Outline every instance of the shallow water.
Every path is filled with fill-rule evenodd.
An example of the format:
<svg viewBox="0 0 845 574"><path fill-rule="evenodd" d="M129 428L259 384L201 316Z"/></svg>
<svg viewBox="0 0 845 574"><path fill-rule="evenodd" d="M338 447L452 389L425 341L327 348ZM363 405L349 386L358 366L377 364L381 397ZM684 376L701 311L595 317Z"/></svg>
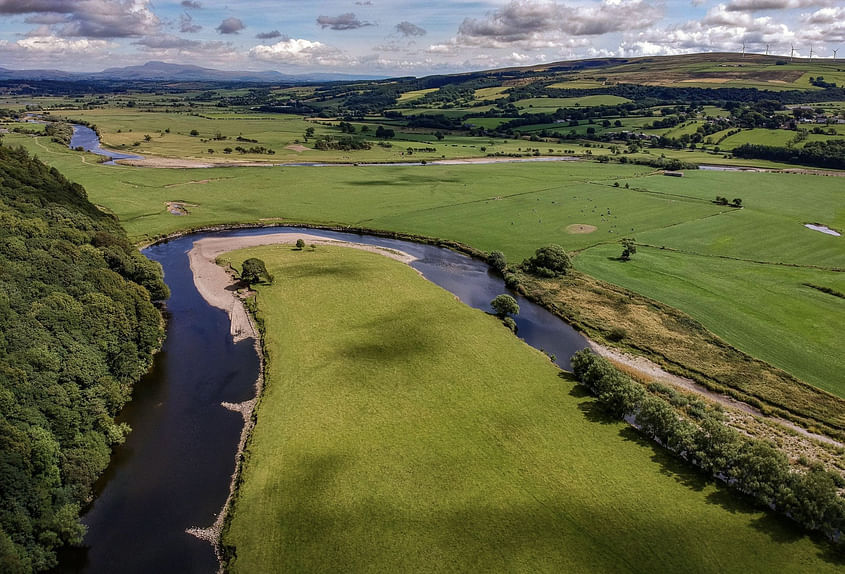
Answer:
<svg viewBox="0 0 845 574"><path fill-rule="evenodd" d="M303 231L299 228L266 228L195 234L147 248L144 255L161 263L172 294L167 306L169 316L166 344L155 360L154 368L136 387L134 398L119 417L133 427L126 443L116 450L111 465L99 483L95 500L83 520L88 529L83 548L64 552L60 572L183 573L216 571L216 561L211 546L185 533L187 527L212 525L226 498L237 445L243 422L241 416L220 406L221 401L238 402L251 398L259 364L251 340L232 343L226 313L208 305L197 293L186 256L194 241L207 236L241 236ZM500 277L489 271L486 264L444 248L364 235L309 229L315 235L402 250L418 258L412 265L428 279L455 294L467 305L489 311L489 303L496 295L507 292ZM521 310L516 320L520 336L530 344L557 356L557 364L568 369L571 354L587 345L586 340L567 324L538 306L517 295Z"/></svg>
<svg viewBox="0 0 845 574"><path fill-rule="evenodd" d="M808 224L810 223L804 225L806 228L833 236L840 237L841 235L840 233L826 226L817 224Z"/></svg>

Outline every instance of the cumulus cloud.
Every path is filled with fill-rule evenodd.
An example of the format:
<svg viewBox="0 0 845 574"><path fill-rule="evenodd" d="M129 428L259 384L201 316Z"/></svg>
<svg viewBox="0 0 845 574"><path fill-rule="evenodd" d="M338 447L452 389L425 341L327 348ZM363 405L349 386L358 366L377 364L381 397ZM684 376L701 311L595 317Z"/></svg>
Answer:
<svg viewBox="0 0 845 574"><path fill-rule="evenodd" d="M354 59L348 56L341 51L317 41L311 41L304 39L287 38L272 45L258 45L249 50L249 56L257 60L297 66L347 66L354 64Z"/></svg>
<svg viewBox="0 0 845 574"><path fill-rule="evenodd" d="M185 33L195 33L201 31L203 26L193 23L193 19L191 15L187 13L180 14L180 32Z"/></svg>
<svg viewBox="0 0 845 574"><path fill-rule="evenodd" d="M283 36L279 30L273 30L268 32L262 32L257 34L255 38L262 39L271 39L280 38Z"/></svg>
<svg viewBox="0 0 845 574"><path fill-rule="evenodd" d="M840 6L836 7L823 8L813 13L802 15L801 20L803 24L801 28L801 36L808 41L813 42L820 42L840 44L845 43L845 6Z"/></svg>
<svg viewBox="0 0 845 574"><path fill-rule="evenodd" d="M67 37L110 38L133 37L154 33L161 23L150 7L150 0L0 0L0 14L32 14L29 18L32 22L45 23L51 22L56 25L55 32L58 36Z"/></svg>
<svg viewBox="0 0 845 574"><path fill-rule="evenodd" d="M745 12L764 11L785 10L818 6L830 6L833 0L733 0L726 5L726 11L738 11Z"/></svg>
<svg viewBox="0 0 845 574"><path fill-rule="evenodd" d="M526 48L548 47L564 43L567 37L578 36L593 36L616 32L646 28L662 18L662 10L646 0L604 0L597 4L585 6L572 6L555 2L541 2L534 0L512 0L508 5L490 12L484 18L467 18L461 23L455 41L458 45L500 48L513 44Z"/></svg>
<svg viewBox="0 0 845 574"><path fill-rule="evenodd" d="M424 36L427 32L426 30L412 23L407 21L403 21L395 26L396 31L406 37L417 37Z"/></svg>
<svg viewBox="0 0 845 574"><path fill-rule="evenodd" d="M220 34L237 34L241 31L246 28L246 27L240 19L233 17L225 18L216 29Z"/></svg>
<svg viewBox="0 0 845 574"><path fill-rule="evenodd" d="M65 53L87 53L96 50L104 49L108 46L108 42L102 40L76 39L70 39L60 38L53 36L30 36L16 42L16 45L26 50L54 53L58 52Z"/></svg>
<svg viewBox="0 0 845 574"><path fill-rule="evenodd" d="M332 30L351 30L374 25L373 23L361 20L352 12L333 17L320 15L317 19L317 23L322 28L328 28Z"/></svg>
<svg viewBox="0 0 845 574"><path fill-rule="evenodd" d="M90 63L97 62L105 62L114 44L110 41L99 39L75 38L64 38L53 35L37 35L33 34L14 42L0 41L0 59L4 66L12 66L17 68L34 67L63 67L68 64L82 61Z"/></svg>
<svg viewBox="0 0 845 574"><path fill-rule="evenodd" d="M703 19L687 22L665 29L656 28L639 33L635 38L630 38L620 47L621 55L628 56L662 54L674 54L694 52L729 51L734 52L739 51L745 42L749 51L764 51L767 44L775 47L787 45L796 40L796 35L788 26L769 17L755 17L745 12L729 11L725 5L720 4L710 9Z"/></svg>

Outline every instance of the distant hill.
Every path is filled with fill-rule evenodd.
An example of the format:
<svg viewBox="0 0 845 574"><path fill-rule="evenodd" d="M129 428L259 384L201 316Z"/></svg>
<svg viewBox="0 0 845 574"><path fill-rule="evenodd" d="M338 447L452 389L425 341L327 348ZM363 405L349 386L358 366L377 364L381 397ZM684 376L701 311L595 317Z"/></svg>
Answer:
<svg viewBox="0 0 845 574"><path fill-rule="evenodd" d="M193 65L174 64L158 61L151 61L141 65L108 68L101 72L87 73L78 73L55 70L34 69L30 70L14 70L0 67L0 80L63 81L103 80L200 82L204 81L221 82L288 83L322 82L383 79L385 76L360 75L325 73L316 73L296 75L285 74L275 71L225 71Z"/></svg>
<svg viewBox="0 0 845 574"><path fill-rule="evenodd" d="M599 58L553 62L524 66L427 76L418 80L427 81L425 88L465 82L483 78L505 82L561 82L557 87L564 89L586 89L618 84L628 84L671 87L726 88L755 88L763 90L817 89L809 81L810 77L824 76L825 81L845 86L845 71L840 60L820 58L811 59L769 55L726 53L700 53L682 55L627 58ZM395 80L414 80L414 77L392 78L381 75L323 73L287 74L276 71L239 71L219 70L200 66L151 61L141 65L109 68L100 72L78 73L47 69L13 70L0 67L0 81L39 81L80 82L88 81L135 82L243 82L289 84Z"/></svg>

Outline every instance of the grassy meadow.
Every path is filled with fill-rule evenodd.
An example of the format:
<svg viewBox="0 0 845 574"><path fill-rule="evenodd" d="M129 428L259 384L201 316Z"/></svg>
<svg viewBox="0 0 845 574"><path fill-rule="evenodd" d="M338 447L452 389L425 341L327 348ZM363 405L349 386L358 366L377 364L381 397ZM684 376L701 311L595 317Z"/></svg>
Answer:
<svg viewBox="0 0 845 574"><path fill-rule="evenodd" d="M684 178L667 178L644 166L574 162L464 166L406 166L219 168L199 170L143 169L82 163L81 156L40 139L6 136L28 145L33 152L85 186L93 202L117 214L130 236L139 241L185 229L228 223L295 221L394 230L460 241L482 250L503 250L510 261L521 261L541 245L557 242L570 251L582 251L575 261L577 268L681 309L728 342L840 397L845 397L845 382L835 328L845 320L842 300L819 292L808 293L804 281L842 290L842 274L824 268L845 267L841 239L806 229L803 223L821 223L842 231L845 227L841 198L841 178L803 175L698 171L686 173ZM617 242L623 237L635 237L638 242L690 254L669 290L660 271L674 262L661 252L649 255L644 247L639 259L655 262L646 281L642 263L607 260L622 251ZM744 199L741 211L711 203L717 194ZM165 205L172 200L188 203L188 216L171 216ZM591 234L570 233L568 226L575 224L596 226ZM826 305L795 314L821 296ZM743 312L732 313L729 301L742 301ZM709 285L710 296L701 298L702 285ZM770 285L761 296L755 285Z"/></svg>
<svg viewBox="0 0 845 574"><path fill-rule="evenodd" d="M247 257L261 257L276 278L273 286L258 286L257 308L266 330L268 364L265 389L243 471L243 480L223 542L234 550L231 572L316 571L371 572L515 571L524 572L746 572L751 571L832 572L842 568L786 521L750 507L730 493L708 483L625 426L605 418L585 392L557 370L546 357L518 340L496 319L460 304L452 295L420 278L413 269L375 254L337 247L298 251L278 245L226 254L236 267Z"/></svg>

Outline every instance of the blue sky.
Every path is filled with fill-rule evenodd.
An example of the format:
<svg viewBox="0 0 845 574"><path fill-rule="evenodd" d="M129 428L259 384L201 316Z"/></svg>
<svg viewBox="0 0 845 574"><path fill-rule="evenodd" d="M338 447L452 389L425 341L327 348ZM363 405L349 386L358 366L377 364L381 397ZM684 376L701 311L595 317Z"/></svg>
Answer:
<svg viewBox="0 0 845 574"><path fill-rule="evenodd" d="M845 5L842 0L539 0L477 1L295 0L283 1L149 0L0 0L0 66L10 68L55 68L73 71L97 71L107 67L137 64L152 60L195 64L222 69L275 70L287 73L334 72L388 75L424 75L601 56L635 56L710 51L740 51L744 41L749 52L788 54L794 44L797 55L808 56L811 46L815 57L828 57L845 42Z"/></svg>

